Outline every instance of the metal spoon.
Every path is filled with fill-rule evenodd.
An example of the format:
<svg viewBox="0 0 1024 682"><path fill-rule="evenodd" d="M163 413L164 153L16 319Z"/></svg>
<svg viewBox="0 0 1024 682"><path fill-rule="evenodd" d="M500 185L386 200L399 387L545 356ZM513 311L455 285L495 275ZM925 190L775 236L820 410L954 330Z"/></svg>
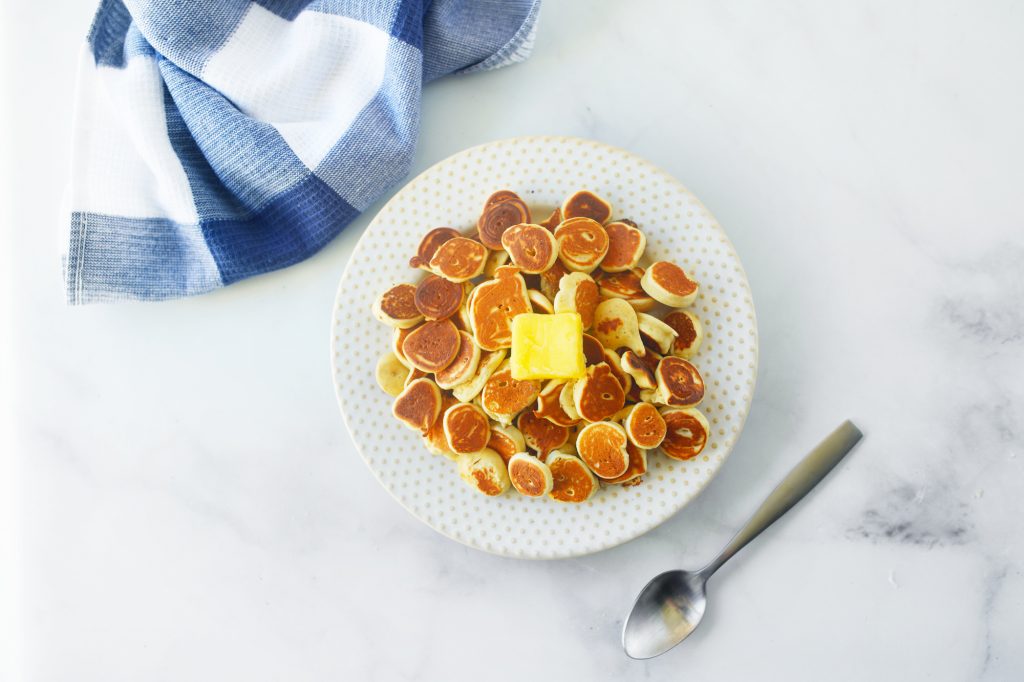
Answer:
<svg viewBox="0 0 1024 682"><path fill-rule="evenodd" d="M663 573L651 580L640 593L624 625L621 643L627 655L635 659L651 658L666 652L692 633L703 617L706 606L706 582L725 562L795 505L828 474L859 441L863 434L852 422L846 421L817 446L790 472L716 558L703 568L695 572L676 570Z"/></svg>

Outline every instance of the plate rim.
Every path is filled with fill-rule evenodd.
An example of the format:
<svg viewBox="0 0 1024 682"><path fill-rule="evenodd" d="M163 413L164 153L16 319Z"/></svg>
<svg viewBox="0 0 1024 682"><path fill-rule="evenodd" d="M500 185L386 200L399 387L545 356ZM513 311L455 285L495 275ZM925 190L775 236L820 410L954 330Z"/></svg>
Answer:
<svg viewBox="0 0 1024 682"><path fill-rule="evenodd" d="M491 140L459 150L435 162L402 184L377 210L357 240L339 278L331 310L329 333L329 356L332 386L336 402L351 443L366 467L383 490L412 517L435 532L466 547L503 558L533 561L547 561L567 559L591 555L617 547L639 539L676 516L701 495L718 475L743 435L757 389L760 357L760 337L756 306L748 274L731 239L725 229L700 198L675 176L643 157L626 149L600 141L576 136L556 135L524 135ZM335 378L339 370L335 354L337 316L342 294L342 287L372 228L385 208L401 194L427 174L453 158L481 148L499 145L526 143L583 143L629 157L633 161L679 185L696 201L721 232L731 256L740 269L751 304L751 319L753 334L752 374L749 401L745 401L740 414L736 436L722 456L722 461L683 504L669 514L629 538L577 552L556 556L519 555L482 546L461 537L457 537L433 525L410 508L381 478L377 471L372 467L355 435L342 401L339 385Z"/></svg>

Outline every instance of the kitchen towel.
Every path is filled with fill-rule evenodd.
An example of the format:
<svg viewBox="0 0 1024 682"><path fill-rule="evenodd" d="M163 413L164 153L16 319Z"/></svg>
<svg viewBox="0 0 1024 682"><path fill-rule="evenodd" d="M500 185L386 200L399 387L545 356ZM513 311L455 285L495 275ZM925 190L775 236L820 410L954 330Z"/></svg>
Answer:
<svg viewBox="0 0 1024 682"><path fill-rule="evenodd" d="M241 279L294 264L317 252L357 215L409 172L418 132L421 86L446 74L489 70L526 59L532 47L540 0L102 0L87 40L79 71L74 120L71 180L63 211L67 235L64 269L67 301L72 304L124 299L159 300L208 292Z"/></svg>

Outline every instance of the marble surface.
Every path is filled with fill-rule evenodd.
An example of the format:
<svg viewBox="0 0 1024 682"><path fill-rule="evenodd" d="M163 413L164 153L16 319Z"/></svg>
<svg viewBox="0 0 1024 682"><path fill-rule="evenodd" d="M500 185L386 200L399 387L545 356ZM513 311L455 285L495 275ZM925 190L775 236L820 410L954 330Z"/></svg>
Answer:
<svg viewBox="0 0 1024 682"><path fill-rule="evenodd" d="M437 83L427 91L416 171L461 148L495 138L542 133L588 136L635 151L677 175L715 212L745 262L758 308L761 340L760 379L746 431L724 469L697 501L653 533L618 548L580 559L544 563L500 559L454 544L414 520L379 487L354 453L338 414L328 372L328 328L334 285L372 209L318 256L302 265L190 301L68 309L62 305L54 219L67 158L73 65L92 7L67 1L0 5L4 124L2 193L4 305L2 387L6 401L4 505L15 561L5 563L7 663L11 680L494 680L515 679L1008 680L1024 675L1024 549L1020 520L1024 512L1024 221L1021 114L1024 105L1024 12L1013 2L853 3L659 2L624 3L548 0L532 60L513 69ZM728 565L712 582L710 613L697 635L666 657L643 664L625 659L617 642L624 612L648 577L669 567L698 565L718 548L801 454L845 416L856 419L869 438L804 504Z"/></svg>

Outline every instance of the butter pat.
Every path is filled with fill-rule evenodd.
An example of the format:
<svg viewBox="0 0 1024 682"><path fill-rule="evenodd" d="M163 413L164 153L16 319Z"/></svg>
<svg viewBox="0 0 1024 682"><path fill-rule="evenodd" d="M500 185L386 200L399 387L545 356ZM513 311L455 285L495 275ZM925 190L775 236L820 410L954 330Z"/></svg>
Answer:
<svg viewBox="0 0 1024 682"><path fill-rule="evenodd" d="M582 338L582 323L579 313L545 314L521 313L512 319L512 336L510 361L512 377L517 380L554 379L581 379L586 372Z"/></svg>

